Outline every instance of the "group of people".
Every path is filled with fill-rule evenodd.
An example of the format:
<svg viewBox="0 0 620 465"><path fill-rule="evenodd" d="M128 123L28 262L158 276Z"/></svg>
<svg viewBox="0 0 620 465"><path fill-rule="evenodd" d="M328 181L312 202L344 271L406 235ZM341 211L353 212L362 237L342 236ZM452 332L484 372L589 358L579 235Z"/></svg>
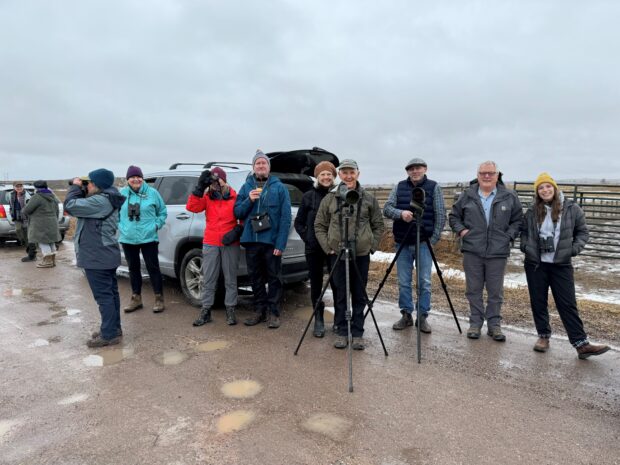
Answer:
<svg viewBox="0 0 620 465"><path fill-rule="evenodd" d="M381 211L376 198L359 183L359 166L353 159L342 160L337 168L326 160L315 165L313 187L304 194L293 225L304 242L311 288L310 297L315 312L314 337L325 337L324 302L320 299L326 270L333 270L330 283L334 302L334 347L341 349L348 347L347 301L350 297L352 349L363 350L364 314L370 257L377 249L384 231L384 216L392 220L395 248L400 251L397 261L400 318L392 325L395 331L419 324L422 333L430 333L432 247L440 240L447 216L440 184L427 177L428 164L421 158L412 158L405 166L407 177L395 186ZM485 320L488 334L494 341L506 341L501 325L504 275L512 241L520 236L533 315L538 335L534 351L547 352L551 333L548 309L548 291L551 287L558 312L580 359L606 352L610 347L589 343L577 308L571 259L583 250L589 237L584 213L576 203L564 198L555 181L545 172L535 180L535 200L524 215L518 196L503 185L497 164L488 160L479 165L477 175L453 205L448 219L451 229L459 237L466 280L466 295L470 308L468 338L478 340ZM205 212L206 222L203 241L203 290L201 311L192 325L201 326L213 320L212 313L220 272L225 280L226 324L236 324L238 262L243 244L253 295L253 314L243 322L250 327L265 322L270 329L280 327L281 268L292 219L288 188L272 173L269 158L259 149L252 160L252 172L237 193L227 182L227 174L221 166L203 172L187 201L186 210L196 213ZM119 192L114 186L114 173L103 168L91 172L87 178L75 178L65 200L65 211L79 219L74 240L78 266L83 268L102 315L101 327L86 344L93 348L119 343L122 336L116 269L120 263L120 242L128 264L133 295L124 312L142 309L140 259L141 252L155 293L154 313L164 311L162 281L158 260L158 232L166 223L167 209L157 190L145 184L140 167L130 165L126 176L128 185ZM420 315L414 322L413 269L419 255L417 287ZM352 256L349 271L350 296L346 294L345 260L339 260L343 247L349 248ZM415 189L424 190L423 205L414 206L411 201ZM348 237L346 237L342 211L347 208ZM19 204L26 215L33 202ZM346 197L354 190L353 203Z"/></svg>

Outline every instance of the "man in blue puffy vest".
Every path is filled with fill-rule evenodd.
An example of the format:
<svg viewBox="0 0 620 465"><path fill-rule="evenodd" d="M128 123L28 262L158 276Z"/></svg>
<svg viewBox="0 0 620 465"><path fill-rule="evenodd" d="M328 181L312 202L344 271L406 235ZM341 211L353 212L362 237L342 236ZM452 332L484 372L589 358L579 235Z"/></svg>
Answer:
<svg viewBox="0 0 620 465"><path fill-rule="evenodd" d="M431 307L431 284L432 256L425 239L429 240L432 246L439 241L446 220L445 209L442 191L438 183L427 178L427 164L422 158L413 158L405 167L408 177L395 186L384 206L383 212L386 217L393 220L393 233L396 250L404 243L403 248L397 260L397 269L399 284L399 305L402 316L393 326L393 330L401 330L414 324L412 316L414 309L412 287L413 268L416 256L416 231L414 210L410 205L413 189L420 186L425 192L425 202L420 225L420 261L419 265L420 273L420 294L419 301L421 317L419 322L421 332L431 333L431 328L427 320Z"/></svg>

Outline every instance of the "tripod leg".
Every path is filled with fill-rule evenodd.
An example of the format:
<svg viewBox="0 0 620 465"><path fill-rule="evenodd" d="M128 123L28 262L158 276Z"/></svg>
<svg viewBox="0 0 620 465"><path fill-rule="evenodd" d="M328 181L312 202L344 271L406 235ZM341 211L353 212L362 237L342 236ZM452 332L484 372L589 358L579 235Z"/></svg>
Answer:
<svg viewBox="0 0 620 465"><path fill-rule="evenodd" d="M346 296L347 308L345 313L345 317L347 322L348 336L347 334L348 342L348 357L349 379L349 384L348 388L349 392L353 392L352 369L352 334L351 327L352 311L350 289L350 262L351 258L349 249L347 248L345 252L345 271L346 275L345 279L346 284L345 288L346 292ZM345 221L348 223L348 217ZM347 229L344 230L348 233Z"/></svg>
<svg viewBox="0 0 620 465"><path fill-rule="evenodd" d="M336 260L322 289L320 296L318 298L312 314L308 322L297 346L294 352L294 355L297 355L301 345L305 337L310 325L316 314L319 305L323 298L325 292L329 284L337 266L339 260L343 253L343 250L341 250L338 255Z"/></svg>
<svg viewBox="0 0 620 465"><path fill-rule="evenodd" d="M425 241L427 245L431 255L436 271L445 294L459 332L462 335L462 331L460 325L448 292L447 286L443 278L442 272L439 267L437 260L432 247L428 238L426 238Z"/></svg>
<svg viewBox="0 0 620 465"><path fill-rule="evenodd" d="M371 302L368 297L367 293L363 285L363 296L365 300L368 307L363 321L364 321L369 312L371 315L376 329L384 352L385 356L389 355L386 348L373 311L372 312L372 307L374 300ZM364 282L356 262L352 258L353 267L357 278L362 285ZM375 299L378 294L379 291L376 292ZM399 251L403 248L400 246ZM395 263L397 255L394 260Z"/></svg>
<svg viewBox="0 0 620 465"><path fill-rule="evenodd" d="M416 240L416 255L415 259L416 281L416 334L417 342L416 340L417 350L417 359L418 363L421 363L421 318L420 295L421 294L420 285L421 278L420 273L420 231L419 218L417 218L416 225L417 223Z"/></svg>

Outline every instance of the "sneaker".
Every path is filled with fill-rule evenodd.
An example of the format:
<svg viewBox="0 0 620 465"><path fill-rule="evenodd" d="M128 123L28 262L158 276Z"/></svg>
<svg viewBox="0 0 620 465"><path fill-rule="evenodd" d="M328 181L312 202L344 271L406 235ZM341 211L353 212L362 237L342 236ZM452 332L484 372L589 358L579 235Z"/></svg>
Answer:
<svg viewBox="0 0 620 465"><path fill-rule="evenodd" d="M363 350L365 349L365 345L361 337L353 337L352 340L352 349L355 350Z"/></svg>
<svg viewBox="0 0 620 465"><path fill-rule="evenodd" d="M338 349L343 349L347 347L348 345L348 340L346 336L343 336L337 335L333 346Z"/></svg>
<svg viewBox="0 0 620 465"><path fill-rule="evenodd" d="M107 346L111 345L115 345L120 343L120 338L121 337L117 336L111 339L105 339L99 335L95 338L88 340L86 344L89 348L98 348Z"/></svg>
<svg viewBox="0 0 620 465"><path fill-rule="evenodd" d="M95 339L99 337L101 333L99 332L101 331L94 331L91 335L91 339ZM116 335L116 336L121 338L123 337L123 333L122 329L118 329Z"/></svg>
<svg viewBox="0 0 620 465"><path fill-rule="evenodd" d="M280 327L281 324L279 316L274 314L270 314L268 320L268 328L272 329L276 329Z"/></svg>
<svg viewBox="0 0 620 465"><path fill-rule="evenodd" d="M256 313L251 317L250 317L243 321L246 326L253 326L266 321L266 317L265 313Z"/></svg>
<svg viewBox="0 0 620 465"><path fill-rule="evenodd" d="M467 338L472 339L479 339L481 334L481 329L478 327L470 326L467 332Z"/></svg>
<svg viewBox="0 0 620 465"><path fill-rule="evenodd" d="M421 324L420 325L420 331L423 333L430 334L432 331L430 326L427 321L427 316L425 315L421 315L420 320ZM418 325L418 321L416 318L415 324L416 328Z"/></svg>
<svg viewBox="0 0 620 465"><path fill-rule="evenodd" d="M506 340L506 336L503 334L500 326L495 326L488 328L487 332L488 336L492 337L494 341L500 342L504 342Z"/></svg>
<svg viewBox="0 0 620 465"><path fill-rule="evenodd" d="M533 348L534 351L544 353L545 351L546 353L549 348L549 342L550 344L549 338L545 338L539 337L535 344Z"/></svg>
<svg viewBox="0 0 620 465"><path fill-rule="evenodd" d="M413 319L411 314L406 312L403 310L401 310L401 314L402 314L401 318L395 323L393 324L392 328L395 330L400 330L404 329L409 326L413 326Z"/></svg>
<svg viewBox="0 0 620 465"><path fill-rule="evenodd" d="M606 345L598 345L587 343L576 349L578 353L578 359L586 359L591 356L595 356L600 355L608 351L610 347Z"/></svg>

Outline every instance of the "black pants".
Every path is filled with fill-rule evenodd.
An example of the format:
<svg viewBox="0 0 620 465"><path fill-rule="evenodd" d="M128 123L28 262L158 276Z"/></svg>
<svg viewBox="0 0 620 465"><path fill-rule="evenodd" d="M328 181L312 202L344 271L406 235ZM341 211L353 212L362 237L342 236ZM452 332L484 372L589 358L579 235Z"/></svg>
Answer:
<svg viewBox="0 0 620 465"><path fill-rule="evenodd" d="M324 271L326 264L329 268L328 271L331 271L330 261L327 254L324 253L322 249L308 251L307 249L305 256L309 271L309 275L311 288L311 300L313 308L315 307L324 283ZM334 303L336 299L335 292L335 287L333 277L330 283L334 297Z"/></svg>
<svg viewBox="0 0 620 465"><path fill-rule="evenodd" d="M364 330L364 310L367 302L365 296L365 291L367 283L370 259L369 255L355 257L354 261L358 268L361 279L361 282L355 270L353 262L350 263L349 269L351 298L352 302L352 309L351 332L353 337L362 337ZM339 260L333 276L333 281L336 292L334 296L335 302L335 310L334 323L338 328L338 334L342 336L348 336L346 319L345 316L347 304L346 285L346 265L344 260ZM330 266L333 266L338 255L330 255Z"/></svg>
<svg viewBox="0 0 620 465"><path fill-rule="evenodd" d="M548 302L548 291L550 287L560 317L565 328L570 342L573 346L577 347L584 344L587 340L582 321L579 316L576 302L573 269L571 265L559 265L548 263L541 263L537 265L525 263L525 269L534 321L539 336L548 338L551 334L551 329L549 321Z"/></svg>
<svg viewBox="0 0 620 465"><path fill-rule="evenodd" d="M254 300L255 312L265 314L267 310L276 316L280 316L279 305L282 294L281 265L281 256L277 256L273 255L274 248L272 245L263 243L244 244L246 252L246 260L247 268L254 296Z"/></svg>
<svg viewBox="0 0 620 465"><path fill-rule="evenodd" d="M98 305L101 317L101 324L100 329L101 337L108 340L115 338L121 328L120 311L120 300L117 283L116 272L116 268L104 270L98 269L84 269L90 287L94 297Z"/></svg>
<svg viewBox="0 0 620 465"><path fill-rule="evenodd" d="M142 244L122 244L125 257L128 265L132 290L133 294L141 294L142 283L142 279L140 257L141 250L150 279L153 290L155 294L163 294L162 276L160 270L158 258L158 242L151 242Z"/></svg>

